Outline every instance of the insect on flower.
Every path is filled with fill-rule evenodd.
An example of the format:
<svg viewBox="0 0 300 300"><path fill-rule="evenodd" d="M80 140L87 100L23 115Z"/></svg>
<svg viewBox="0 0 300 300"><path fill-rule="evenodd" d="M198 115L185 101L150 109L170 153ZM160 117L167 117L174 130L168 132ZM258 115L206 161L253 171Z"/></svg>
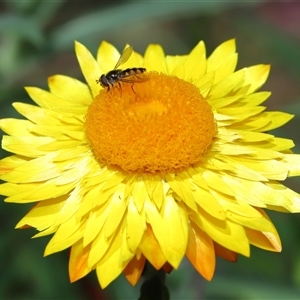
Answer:
<svg viewBox="0 0 300 300"><path fill-rule="evenodd" d="M143 74L146 70L147 69L140 67L128 68L124 70L120 69L118 69L118 67L125 63L130 57L132 53L133 49L133 47L131 46L127 46L123 51L113 70L110 71L106 74L102 74L98 80L96 80L96 83L100 83L100 84L103 88L108 87L108 91L117 83L118 83L120 88L122 87L121 86L120 82L128 83L132 83L132 89L134 93L133 87L134 82L143 82L148 80L149 79L143 77L143 78L136 76L139 74Z"/></svg>

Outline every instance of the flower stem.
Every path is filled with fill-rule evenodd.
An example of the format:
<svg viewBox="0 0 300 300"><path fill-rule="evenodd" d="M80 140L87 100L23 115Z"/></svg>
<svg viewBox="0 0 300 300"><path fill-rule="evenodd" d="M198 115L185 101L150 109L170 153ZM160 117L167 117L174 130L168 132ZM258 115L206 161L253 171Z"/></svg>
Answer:
<svg viewBox="0 0 300 300"><path fill-rule="evenodd" d="M170 300L170 295L168 289L165 284L165 280L166 274L163 270L157 270L155 269L147 262L143 272L143 276L145 280L141 287L140 292L140 296L138 300Z"/></svg>

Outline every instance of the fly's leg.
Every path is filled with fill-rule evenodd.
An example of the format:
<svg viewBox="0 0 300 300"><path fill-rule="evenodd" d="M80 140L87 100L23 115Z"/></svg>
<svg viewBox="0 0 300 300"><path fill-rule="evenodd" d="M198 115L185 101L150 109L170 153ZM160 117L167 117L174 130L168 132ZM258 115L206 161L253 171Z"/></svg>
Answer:
<svg viewBox="0 0 300 300"><path fill-rule="evenodd" d="M121 97L122 99L122 87L120 81L118 81L119 89L120 89Z"/></svg>
<svg viewBox="0 0 300 300"><path fill-rule="evenodd" d="M134 85L134 83L132 83L131 87L132 91L136 94L136 93L133 87Z"/></svg>

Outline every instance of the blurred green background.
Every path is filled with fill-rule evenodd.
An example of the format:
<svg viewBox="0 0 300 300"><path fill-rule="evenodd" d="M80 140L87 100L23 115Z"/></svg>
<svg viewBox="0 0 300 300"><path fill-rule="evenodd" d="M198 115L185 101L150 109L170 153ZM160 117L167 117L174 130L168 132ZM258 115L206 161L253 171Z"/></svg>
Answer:
<svg viewBox="0 0 300 300"><path fill-rule="evenodd" d="M47 89L47 77L56 74L64 74L83 80L74 52L74 39L84 44L95 54L100 41L107 40L121 51L126 43L133 45L136 51L143 53L149 43L160 43L168 54L187 54L200 39L205 41L208 54L223 41L236 37L239 56L239 68L261 63L272 64L271 74L263 89L272 91L272 95L266 104L269 110L278 110L294 113L296 118L275 133L280 136L294 139L296 146L294 151L300 153L300 3L296 1L161 1L75 1L68 0L44 1L0 1L0 117L19 117L10 105L13 101L31 102L22 87L32 85ZM30 208L30 205L7 204L0 201L0 267L0 299L18 300L57 299L138 299L140 283L133 289L122 276L102 292L99 287L94 273L71 285L68 279L68 264L69 252L65 251L46 258L42 257L44 248L50 237L30 240L35 230L15 230L14 226ZM218 260L215 276L211 282L207 282L198 275L187 261L183 262L179 270L167 275L167 283L172 299L236 299L300 299L300 215L282 214L269 212L282 238L283 252L278 254L252 248L251 258L239 257L238 264ZM300 178L286 181L287 185L300 193ZM2 151L1 157L8 155Z"/></svg>

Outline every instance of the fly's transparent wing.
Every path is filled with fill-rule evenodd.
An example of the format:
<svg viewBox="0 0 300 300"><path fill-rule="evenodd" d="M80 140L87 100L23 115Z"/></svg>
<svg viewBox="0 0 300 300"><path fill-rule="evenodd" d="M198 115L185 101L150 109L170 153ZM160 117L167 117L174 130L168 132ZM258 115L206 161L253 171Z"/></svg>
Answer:
<svg viewBox="0 0 300 300"><path fill-rule="evenodd" d="M114 69L116 69L121 65L125 63L130 57L132 53L133 49L133 47L131 46L129 46L125 48L122 53Z"/></svg>

